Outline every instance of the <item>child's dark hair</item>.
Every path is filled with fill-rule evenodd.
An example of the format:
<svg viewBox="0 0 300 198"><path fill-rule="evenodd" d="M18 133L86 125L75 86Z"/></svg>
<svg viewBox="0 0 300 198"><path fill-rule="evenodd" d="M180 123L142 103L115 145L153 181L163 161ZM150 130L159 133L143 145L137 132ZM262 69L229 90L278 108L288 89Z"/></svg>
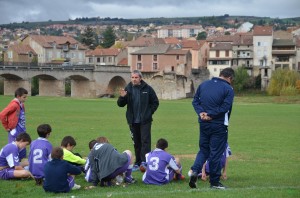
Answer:
<svg viewBox="0 0 300 198"><path fill-rule="evenodd" d="M31 138L29 134L27 133L21 133L16 137L16 141L21 142L28 142L30 145L31 141Z"/></svg>
<svg viewBox="0 0 300 198"><path fill-rule="evenodd" d="M25 95L23 94L28 94L28 91L25 89L21 87L17 89L16 89L15 93L15 97Z"/></svg>
<svg viewBox="0 0 300 198"><path fill-rule="evenodd" d="M168 147L168 141L165 139L162 138L158 140L156 144L156 148L158 148L164 150Z"/></svg>
<svg viewBox="0 0 300 198"><path fill-rule="evenodd" d="M52 132L52 129L50 125L48 124L42 124L37 127L37 132L39 136L40 137L45 138L47 135L48 134Z"/></svg>
<svg viewBox="0 0 300 198"><path fill-rule="evenodd" d="M54 159L62 159L63 155L63 149L60 147L54 147L52 150L51 154L51 158Z"/></svg>
<svg viewBox="0 0 300 198"><path fill-rule="evenodd" d="M76 142L74 138L71 136L65 136L62 141L61 144L61 146L66 147L67 147L69 143L70 146L76 146Z"/></svg>
<svg viewBox="0 0 300 198"><path fill-rule="evenodd" d="M91 150L97 142L96 140L91 140L89 143L89 149Z"/></svg>

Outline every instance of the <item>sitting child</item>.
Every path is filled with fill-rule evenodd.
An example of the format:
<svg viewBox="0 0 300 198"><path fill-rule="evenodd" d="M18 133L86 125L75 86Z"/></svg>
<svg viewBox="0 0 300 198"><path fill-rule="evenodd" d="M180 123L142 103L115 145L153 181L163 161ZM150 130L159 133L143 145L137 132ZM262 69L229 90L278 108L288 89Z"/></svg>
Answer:
<svg viewBox="0 0 300 198"><path fill-rule="evenodd" d="M93 181L91 179L91 170L90 166L89 159L87 159L86 162L84 169L86 174L85 176L85 180L88 182L89 182ZM89 143L89 147L90 151L92 150L94 146L97 142L96 140L91 140ZM90 157L90 154L89 155Z"/></svg>
<svg viewBox="0 0 300 198"><path fill-rule="evenodd" d="M222 156L221 160L222 174L221 179L226 180L227 178L228 161L228 157L232 154L228 143L227 142L225 150ZM207 160L204 164L202 168L202 170L198 175L198 177L202 179L204 181L206 181L210 171L209 168L209 160ZM191 169L188 173L189 177L191 175L192 171Z"/></svg>
<svg viewBox="0 0 300 198"><path fill-rule="evenodd" d="M145 184L150 184L159 185L166 184L173 180L174 178L179 180L183 180L185 178L184 177L181 173L182 168L179 162L179 158L175 159L172 155L165 151L168 146L168 144L167 140L163 139L159 139L156 145L156 149L146 154L146 161L147 165L146 167L146 171L144 174L142 179Z"/></svg>
<svg viewBox="0 0 300 198"><path fill-rule="evenodd" d="M26 146L30 145L31 141L31 138L28 133L19 133L21 134L17 135L16 140L11 143L8 144L1 149L0 154L0 178L4 180L6 180L18 178L27 178L31 177L34 178L32 174L27 170L23 169L25 168L23 167L28 165L28 162L24 163L20 163L19 156L19 151L26 148Z"/></svg>
<svg viewBox="0 0 300 198"><path fill-rule="evenodd" d="M131 184L137 181L131 176L133 164L132 163L132 155L131 151L127 150L126 149L123 153L119 153L108 141L107 137L97 137L97 142L92 149L89 157L89 161L91 168L91 175L92 173L91 179L93 184L90 188L97 186L100 181L101 185L105 182L110 183L111 180L124 173L125 175L124 182Z"/></svg>
<svg viewBox="0 0 300 198"><path fill-rule="evenodd" d="M30 146L29 161L29 170L33 175L34 176L36 181L36 185L42 185L44 176L44 168L45 164L49 161L51 156L52 146L48 139L52 130L50 125L48 124L42 124L38 126L37 131L39 138L38 138L32 142Z"/></svg>
<svg viewBox="0 0 300 198"><path fill-rule="evenodd" d="M79 189L80 187L81 186L75 184L74 177L73 175L77 175L81 173L81 171L79 167L72 165L69 163L63 160L63 149L59 147L54 147L51 153L51 156L52 160L46 163L45 167L44 168L44 175L45 179L44 182L43 187L46 192L62 193L66 193L68 192L72 189Z"/></svg>
<svg viewBox="0 0 300 198"><path fill-rule="evenodd" d="M61 147L63 148L64 155L63 153L63 159L71 164L78 166L80 166L82 171L84 171L84 166L86 162L86 160L82 158L80 154L76 153L73 153L72 151L76 145L76 143L75 139L71 136L65 136L62 141L61 143Z"/></svg>

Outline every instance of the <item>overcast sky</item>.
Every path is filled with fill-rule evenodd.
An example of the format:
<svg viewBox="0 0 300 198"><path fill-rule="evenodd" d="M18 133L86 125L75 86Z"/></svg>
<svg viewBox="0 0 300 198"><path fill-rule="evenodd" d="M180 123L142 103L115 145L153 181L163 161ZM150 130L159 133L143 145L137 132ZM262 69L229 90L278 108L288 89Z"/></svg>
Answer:
<svg viewBox="0 0 300 198"><path fill-rule="evenodd" d="M128 19L133 18L168 17L183 17L206 16L218 16L226 14L232 15L254 16L278 18L300 17L300 0L0 0L0 24L6 24L14 22L21 22L25 21L32 22L53 20L51 21L73 19L81 17L99 17L103 18L108 17L115 18L115 17Z"/></svg>

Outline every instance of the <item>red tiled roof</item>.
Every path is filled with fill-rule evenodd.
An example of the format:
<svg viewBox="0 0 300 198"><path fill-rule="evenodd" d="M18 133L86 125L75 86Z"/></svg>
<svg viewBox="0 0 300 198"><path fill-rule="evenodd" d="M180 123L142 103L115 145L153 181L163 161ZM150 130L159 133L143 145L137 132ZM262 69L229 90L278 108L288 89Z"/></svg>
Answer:
<svg viewBox="0 0 300 198"><path fill-rule="evenodd" d="M273 33L273 27L271 26L254 26L253 33L254 36L271 36Z"/></svg>
<svg viewBox="0 0 300 198"><path fill-rule="evenodd" d="M233 42L235 38L235 36L233 35L222 35L218 36L211 36L206 39L208 42Z"/></svg>
<svg viewBox="0 0 300 198"><path fill-rule="evenodd" d="M18 54L23 54L28 55L26 54L32 53L33 55L37 55L35 51L28 45L17 44L15 45L10 46L10 49L14 51Z"/></svg>
<svg viewBox="0 0 300 198"><path fill-rule="evenodd" d="M164 54L169 55L185 55L189 52L187 50L175 49L171 49L169 50Z"/></svg>
<svg viewBox="0 0 300 198"><path fill-rule="evenodd" d="M164 38L165 43L168 44L176 44L180 43L179 39L175 37L166 37L168 38Z"/></svg>
<svg viewBox="0 0 300 198"><path fill-rule="evenodd" d="M116 65L122 65L120 66L124 65L128 65L128 59L126 58L125 58L121 59L121 61Z"/></svg>
<svg viewBox="0 0 300 198"><path fill-rule="evenodd" d="M81 49L86 49L83 45L73 38L68 36L54 36L36 35L30 35L31 38L45 48L52 48L54 43L57 45L62 45L68 43L69 43L72 45L78 44L78 48Z"/></svg>
<svg viewBox="0 0 300 198"><path fill-rule="evenodd" d="M216 50L231 50L232 48L232 44L228 43L217 43L213 48L212 46L210 50L213 50L211 51Z"/></svg>
<svg viewBox="0 0 300 198"><path fill-rule="evenodd" d="M86 56L116 56L120 53L120 49L115 48L101 49L97 48L94 50L90 50L86 52Z"/></svg>
<svg viewBox="0 0 300 198"><path fill-rule="evenodd" d="M206 41L204 40L182 40L181 45L182 43L182 48L187 48L195 50L199 50L203 45Z"/></svg>

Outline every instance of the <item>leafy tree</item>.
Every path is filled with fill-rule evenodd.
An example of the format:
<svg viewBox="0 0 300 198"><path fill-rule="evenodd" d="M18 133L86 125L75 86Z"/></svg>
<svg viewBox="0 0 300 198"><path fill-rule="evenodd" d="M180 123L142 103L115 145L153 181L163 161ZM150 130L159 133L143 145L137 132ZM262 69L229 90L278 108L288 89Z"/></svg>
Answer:
<svg viewBox="0 0 300 198"><path fill-rule="evenodd" d="M223 34L227 35L230 35L230 32L227 31Z"/></svg>
<svg viewBox="0 0 300 198"><path fill-rule="evenodd" d="M238 67L235 71L235 76L233 85L234 89L236 92L240 92L243 91L248 84L248 82L250 79L250 77L247 72L247 71L248 70L243 67Z"/></svg>
<svg viewBox="0 0 300 198"><path fill-rule="evenodd" d="M207 33L203 31L203 32L198 33L196 40L206 40L207 36Z"/></svg>
<svg viewBox="0 0 300 198"><path fill-rule="evenodd" d="M98 44L98 38L96 34L91 27L87 26L87 28L86 28L84 33L81 35L80 39L81 43L85 44L87 46L91 49L95 49Z"/></svg>
<svg viewBox="0 0 300 198"><path fill-rule="evenodd" d="M37 77L33 77L31 81L31 86L32 84L31 89L31 95L34 96L35 96L39 94L39 78Z"/></svg>
<svg viewBox="0 0 300 198"><path fill-rule="evenodd" d="M103 33L102 32L103 39L101 44L100 45L104 48L108 48L114 45L116 38L116 36L112 27L110 26L109 25Z"/></svg>

